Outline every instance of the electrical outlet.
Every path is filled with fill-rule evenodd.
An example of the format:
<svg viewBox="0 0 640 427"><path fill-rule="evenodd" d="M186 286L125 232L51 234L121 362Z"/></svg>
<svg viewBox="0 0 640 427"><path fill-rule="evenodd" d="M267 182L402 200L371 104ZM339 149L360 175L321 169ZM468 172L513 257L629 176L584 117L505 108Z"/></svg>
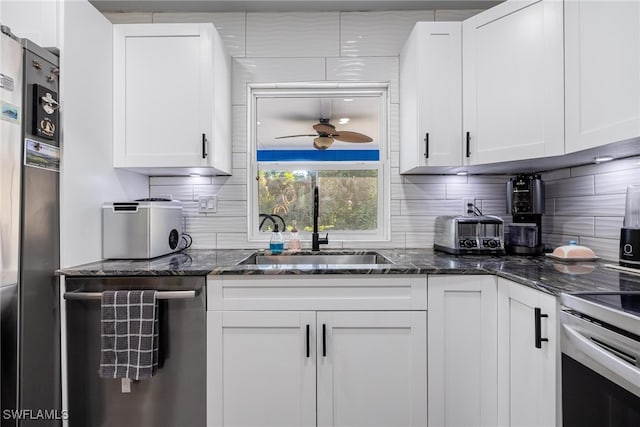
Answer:
<svg viewBox="0 0 640 427"><path fill-rule="evenodd" d="M475 199L473 198L463 198L463 203L462 214L465 215L473 215L474 212L473 207L474 203L475 205Z"/></svg>

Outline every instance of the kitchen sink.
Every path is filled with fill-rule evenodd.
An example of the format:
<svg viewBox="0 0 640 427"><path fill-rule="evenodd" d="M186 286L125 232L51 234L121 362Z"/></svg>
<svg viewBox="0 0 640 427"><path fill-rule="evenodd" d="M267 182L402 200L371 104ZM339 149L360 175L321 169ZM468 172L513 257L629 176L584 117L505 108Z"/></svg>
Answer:
<svg viewBox="0 0 640 427"><path fill-rule="evenodd" d="M323 265L329 264L338 265L366 265L393 264L393 262L376 252L361 252L359 253L320 253L316 254L310 253L271 255L260 253L253 254L245 260L241 261L238 265Z"/></svg>

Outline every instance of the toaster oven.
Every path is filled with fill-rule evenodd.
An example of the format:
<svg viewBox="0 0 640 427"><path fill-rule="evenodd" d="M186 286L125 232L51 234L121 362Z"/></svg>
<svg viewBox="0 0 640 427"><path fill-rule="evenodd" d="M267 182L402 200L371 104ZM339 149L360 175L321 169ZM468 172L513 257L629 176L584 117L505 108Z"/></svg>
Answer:
<svg viewBox="0 0 640 427"><path fill-rule="evenodd" d="M437 216L435 222L435 228L434 249L452 254L505 254L503 238L504 228L504 223L502 219L498 217L489 215L481 216Z"/></svg>

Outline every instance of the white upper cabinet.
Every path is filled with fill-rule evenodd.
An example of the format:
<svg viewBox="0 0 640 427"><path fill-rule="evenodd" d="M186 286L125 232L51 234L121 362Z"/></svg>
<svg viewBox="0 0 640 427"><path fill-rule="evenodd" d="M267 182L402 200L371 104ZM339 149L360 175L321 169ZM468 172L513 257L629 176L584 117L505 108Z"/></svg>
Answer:
<svg viewBox="0 0 640 427"><path fill-rule="evenodd" d="M461 22L420 22L415 25L400 55L400 104L401 122L400 167L401 173L419 173L424 166L459 166L461 162L461 148L460 143L462 119L462 57Z"/></svg>
<svg viewBox="0 0 640 427"><path fill-rule="evenodd" d="M510 0L463 21L463 159L466 164L481 164L559 155L564 153L563 16L563 2L552 0Z"/></svg>
<svg viewBox="0 0 640 427"><path fill-rule="evenodd" d="M599 0L595 1L565 1L565 37L566 147L568 153L640 136L640 2Z"/></svg>
<svg viewBox="0 0 640 427"><path fill-rule="evenodd" d="M230 58L226 53L220 37L212 24L121 24L114 27L114 166L131 169L150 174L163 172L160 168L172 168L171 173L229 174L231 170Z"/></svg>

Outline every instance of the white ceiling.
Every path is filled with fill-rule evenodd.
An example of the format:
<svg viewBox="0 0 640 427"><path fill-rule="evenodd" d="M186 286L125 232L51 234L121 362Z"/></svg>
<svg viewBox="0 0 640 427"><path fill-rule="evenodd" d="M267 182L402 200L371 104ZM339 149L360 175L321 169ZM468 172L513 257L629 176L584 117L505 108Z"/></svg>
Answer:
<svg viewBox="0 0 640 427"><path fill-rule="evenodd" d="M435 1L413 0L349 0L345 1L295 0L274 1L264 0L245 1L211 0L89 0L100 12L238 12L242 11L259 12L298 11L369 11L392 10L420 10L443 9L486 9L499 3L504 0L439 0Z"/></svg>

